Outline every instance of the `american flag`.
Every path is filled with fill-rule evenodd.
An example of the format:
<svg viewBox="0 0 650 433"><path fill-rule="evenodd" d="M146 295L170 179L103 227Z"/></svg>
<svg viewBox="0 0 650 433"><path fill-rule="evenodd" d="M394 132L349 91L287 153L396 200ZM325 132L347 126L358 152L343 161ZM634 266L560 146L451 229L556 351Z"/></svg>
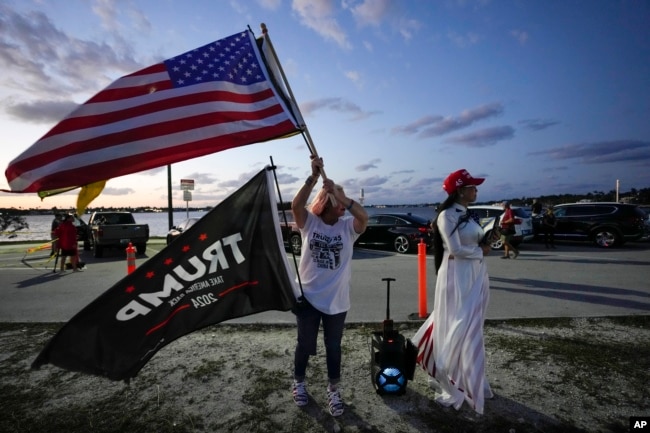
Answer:
<svg viewBox="0 0 650 433"><path fill-rule="evenodd" d="M8 165L5 174L12 192L39 192L76 187L189 159L236 147L300 133L298 123L282 97L281 91L274 87L252 32L247 30L177 56L118 79L75 110Z"/></svg>

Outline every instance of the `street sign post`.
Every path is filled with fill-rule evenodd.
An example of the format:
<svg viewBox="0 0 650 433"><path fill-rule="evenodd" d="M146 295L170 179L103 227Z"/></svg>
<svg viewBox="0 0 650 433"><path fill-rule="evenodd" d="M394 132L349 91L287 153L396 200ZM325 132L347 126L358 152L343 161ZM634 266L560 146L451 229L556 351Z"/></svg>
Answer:
<svg viewBox="0 0 650 433"><path fill-rule="evenodd" d="M192 201L192 195L191 191L194 190L194 179L181 179L181 189L183 192L183 198L186 202L186 217L189 218L189 201Z"/></svg>
<svg viewBox="0 0 650 433"><path fill-rule="evenodd" d="M181 189L182 190L186 191L185 190L189 191L194 190L194 180L192 179L181 179L181 185L180 183Z"/></svg>

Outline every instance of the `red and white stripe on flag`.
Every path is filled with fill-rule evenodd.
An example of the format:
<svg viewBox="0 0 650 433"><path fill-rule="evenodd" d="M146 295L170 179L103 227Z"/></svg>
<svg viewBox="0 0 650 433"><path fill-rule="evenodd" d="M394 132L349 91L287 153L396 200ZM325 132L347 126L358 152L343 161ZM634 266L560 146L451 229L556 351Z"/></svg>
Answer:
<svg viewBox="0 0 650 433"><path fill-rule="evenodd" d="M270 82L269 73L252 33L247 30L188 52L120 78L80 106L9 164L5 173L12 192L37 192L84 185L173 163L244 145L280 138L298 133L299 126L279 92Z"/></svg>

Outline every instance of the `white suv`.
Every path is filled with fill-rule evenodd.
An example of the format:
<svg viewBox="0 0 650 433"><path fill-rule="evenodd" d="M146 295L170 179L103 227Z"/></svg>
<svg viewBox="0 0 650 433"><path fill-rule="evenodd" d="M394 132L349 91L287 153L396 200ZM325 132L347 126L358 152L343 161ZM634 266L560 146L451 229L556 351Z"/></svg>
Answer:
<svg viewBox="0 0 650 433"><path fill-rule="evenodd" d="M512 239L512 244L515 246L524 241L531 241L534 237L533 226L531 217L525 209L520 207L511 206L515 217L515 226L516 232ZM503 206L475 205L467 207L470 211L478 216L480 224L488 237L493 228L496 217L500 219L504 211ZM503 249L503 244L500 239L496 239L491 244L491 249Z"/></svg>

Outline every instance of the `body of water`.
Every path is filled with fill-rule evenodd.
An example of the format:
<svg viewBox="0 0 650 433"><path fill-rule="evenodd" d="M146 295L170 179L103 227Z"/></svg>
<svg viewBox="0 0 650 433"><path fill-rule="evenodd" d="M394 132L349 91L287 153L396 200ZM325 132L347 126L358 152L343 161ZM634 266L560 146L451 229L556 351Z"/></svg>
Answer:
<svg viewBox="0 0 650 433"><path fill-rule="evenodd" d="M48 240L50 239L50 229L53 218L53 215L26 215L25 219L29 226L29 228L17 231L10 235L7 233L0 234L0 241L18 242ZM137 224L148 224L150 229L150 237L165 237L169 229L168 214L165 212L150 212L146 213L133 213ZM376 208L366 208L370 215L378 213L411 213L429 219L433 218L435 214L433 207L398 207ZM204 211L179 211L173 213L173 224L177 224L183 221L187 218L200 217L204 216L208 212ZM83 220L87 222L90 215L84 215Z"/></svg>

